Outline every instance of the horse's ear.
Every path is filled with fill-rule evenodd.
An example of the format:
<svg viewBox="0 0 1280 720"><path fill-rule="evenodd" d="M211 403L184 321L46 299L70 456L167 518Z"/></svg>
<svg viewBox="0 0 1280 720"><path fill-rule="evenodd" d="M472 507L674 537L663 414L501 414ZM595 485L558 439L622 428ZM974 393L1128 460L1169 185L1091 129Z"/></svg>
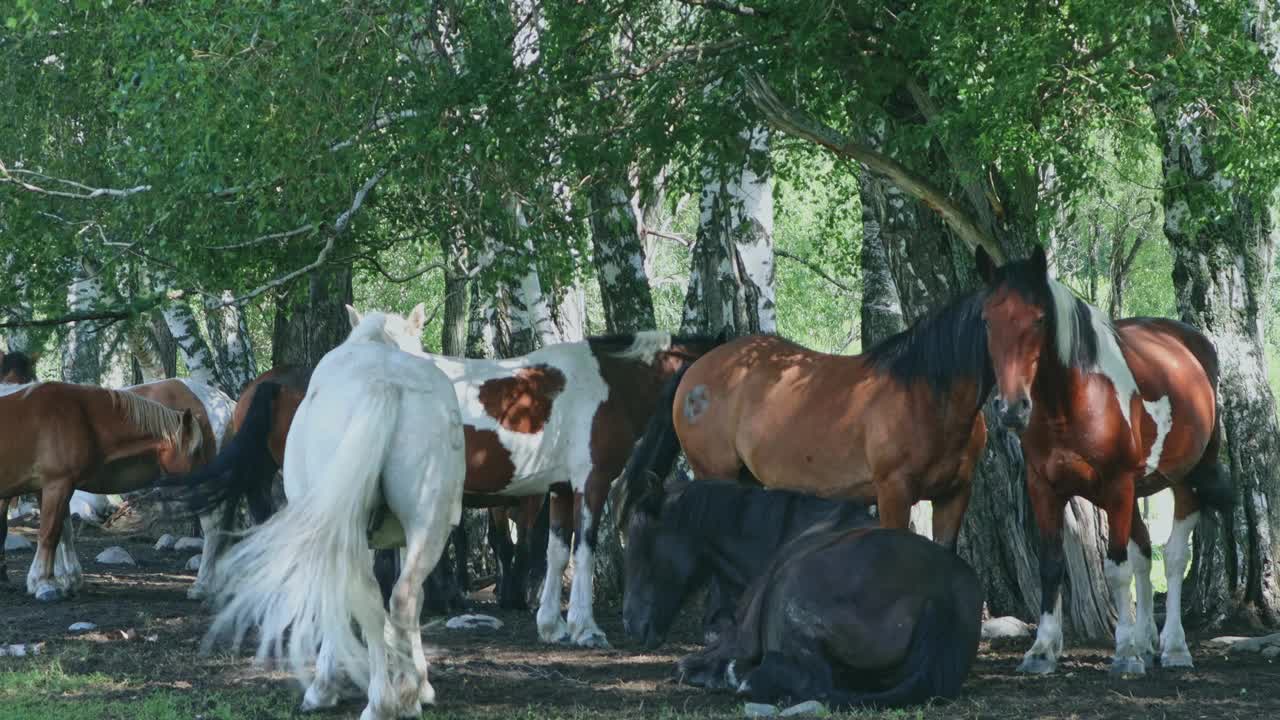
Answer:
<svg viewBox="0 0 1280 720"><path fill-rule="evenodd" d="M357 309L351 305L347 304L345 308L347 312L350 325L353 329L359 325L361 319L361 315Z"/></svg>
<svg viewBox="0 0 1280 720"><path fill-rule="evenodd" d="M413 308L407 319L411 329L415 335L420 335L424 329L426 324L426 320L425 307L424 303L420 303Z"/></svg>
<svg viewBox="0 0 1280 720"><path fill-rule="evenodd" d="M978 273L983 282L989 285L994 285L997 268L994 261L984 247L980 245L976 248L975 259Z"/></svg>
<svg viewBox="0 0 1280 720"><path fill-rule="evenodd" d="M1031 267L1036 273L1047 277L1048 273L1047 257L1043 246L1037 244L1034 249L1030 257Z"/></svg>

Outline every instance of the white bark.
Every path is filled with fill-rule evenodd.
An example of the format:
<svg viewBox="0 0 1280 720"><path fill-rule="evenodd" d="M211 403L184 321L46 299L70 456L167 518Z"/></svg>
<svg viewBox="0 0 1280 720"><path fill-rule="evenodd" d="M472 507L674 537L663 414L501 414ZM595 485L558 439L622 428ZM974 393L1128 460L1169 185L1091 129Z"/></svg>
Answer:
<svg viewBox="0 0 1280 720"><path fill-rule="evenodd" d="M743 165L740 175L727 183L725 190L731 202L729 207L730 217L729 235L734 241L743 277L741 281L749 300L754 300L753 330L772 334L777 331L773 236L773 202L771 174L766 170L758 174L751 166L753 159L768 168L769 134L767 128L758 125L743 134L749 142L750 153L748 162Z"/></svg>
<svg viewBox="0 0 1280 720"><path fill-rule="evenodd" d="M62 378L67 382L98 384L101 372L99 361L99 332L93 321L76 321L69 326L63 357ZM101 281L92 275L84 264L80 263L77 268L77 275L68 287L67 301L71 312L87 312L99 302L102 291Z"/></svg>
<svg viewBox="0 0 1280 720"><path fill-rule="evenodd" d="M187 302L177 301L164 308L163 315L167 324L177 343L191 379L210 385L219 385L214 357L200 331L199 325Z"/></svg>
<svg viewBox="0 0 1280 720"><path fill-rule="evenodd" d="M233 397L248 383L258 375L257 367L247 326L240 305L224 305L219 308L206 308L206 324L210 341L216 355L216 367L226 389L233 392ZM231 290L223 290L222 299L225 304L233 297Z"/></svg>

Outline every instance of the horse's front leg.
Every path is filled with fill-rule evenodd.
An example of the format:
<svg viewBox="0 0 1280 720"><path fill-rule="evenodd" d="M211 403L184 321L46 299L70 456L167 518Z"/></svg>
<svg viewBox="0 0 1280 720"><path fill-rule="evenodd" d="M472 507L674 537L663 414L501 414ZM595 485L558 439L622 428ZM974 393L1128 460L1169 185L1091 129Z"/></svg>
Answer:
<svg viewBox="0 0 1280 720"><path fill-rule="evenodd" d="M1116 648L1111 669L1112 674L1127 675L1141 675L1145 673L1145 666L1138 642L1140 633L1135 630L1133 599L1130 593L1134 567L1129 550L1135 501L1133 477L1118 478L1114 490L1105 507L1108 519L1108 547L1104 565L1104 571L1117 611Z"/></svg>
<svg viewBox="0 0 1280 720"><path fill-rule="evenodd" d="M5 543L7 540L7 530L8 516L10 509L12 498L0 499L0 583L7 583L8 579L7 562L5 548Z"/></svg>
<svg viewBox="0 0 1280 720"><path fill-rule="evenodd" d="M607 496L608 480L602 480L602 475L593 471L588 480L579 515L574 552L574 572L568 614L568 626L572 641L581 647L604 648L610 647L604 634L593 618L593 589L595 553L597 545L600 519Z"/></svg>
<svg viewBox="0 0 1280 720"><path fill-rule="evenodd" d="M56 601L64 598L66 594L57 584L53 574L55 554L63 533L63 527L69 512L69 503L74 487L74 479L69 478L46 484L41 493L41 519L37 551L27 578L27 591L40 601Z"/></svg>
<svg viewBox="0 0 1280 720"><path fill-rule="evenodd" d="M1152 557L1152 547L1148 529L1140 514L1138 506L1135 500L1132 514L1130 540L1127 546L1127 552L1134 576L1136 614L1133 635L1133 641L1146 667L1154 667L1157 632L1154 616L1154 590L1151 579Z"/></svg>
<svg viewBox="0 0 1280 720"><path fill-rule="evenodd" d="M571 640L569 630L561 614L561 596L564 570L568 566L570 542L572 538L572 520L574 500L574 493L570 490L563 492L552 492L550 500L550 527L547 549L547 566L537 613L537 623L540 639L550 643L561 643Z"/></svg>
<svg viewBox="0 0 1280 720"><path fill-rule="evenodd" d="M225 533L229 531L237 508L231 503L224 503L199 517L200 528L204 539L200 565L196 579L187 592L188 599L201 599L210 595L216 590L216 570L221 549L224 543Z"/></svg>
<svg viewBox="0 0 1280 720"><path fill-rule="evenodd" d="M1055 671L1063 645L1061 587L1066 569L1063 542L1063 526L1066 501L1051 490L1040 476L1028 465L1028 490L1040 534L1041 615L1035 640L1017 669L1020 673L1047 674Z"/></svg>

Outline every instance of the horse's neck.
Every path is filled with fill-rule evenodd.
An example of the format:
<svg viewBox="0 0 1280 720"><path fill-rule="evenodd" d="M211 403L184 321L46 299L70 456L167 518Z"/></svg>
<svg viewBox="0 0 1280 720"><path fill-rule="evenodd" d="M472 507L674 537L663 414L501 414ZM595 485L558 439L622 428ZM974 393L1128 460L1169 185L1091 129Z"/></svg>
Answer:
<svg viewBox="0 0 1280 720"><path fill-rule="evenodd" d="M157 438L140 428L132 422L123 404L117 403L108 391L93 393L87 397L84 404L97 442L106 457L110 461L142 454L154 449Z"/></svg>

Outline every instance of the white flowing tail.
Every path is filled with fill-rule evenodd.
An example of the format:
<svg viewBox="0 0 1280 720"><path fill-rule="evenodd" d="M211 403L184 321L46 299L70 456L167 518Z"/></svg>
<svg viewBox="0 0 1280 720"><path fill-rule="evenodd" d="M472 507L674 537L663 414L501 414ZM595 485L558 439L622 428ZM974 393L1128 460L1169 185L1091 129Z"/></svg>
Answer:
<svg viewBox="0 0 1280 720"><path fill-rule="evenodd" d="M345 430L330 457L304 457L298 466L323 473L309 479L300 497L290 497L287 506L267 522L249 531L244 539L230 550L222 564L225 581L216 595L220 610L205 641L206 650L216 638L231 629L238 647L249 627L259 626L258 659L280 653L288 630L287 649L292 669L299 678L309 678L309 665L317 656L321 639L331 643L335 661L360 683L368 678L368 652L352 624L353 619L366 637L381 637L386 617L372 566L367 534L371 513L380 496L380 473L398 420L400 390L387 382L364 382L359 399L350 406ZM309 452L316 445L290 441L290 453ZM301 414L295 421L309 421ZM313 414L328 408L315 407Z"/></svg>

